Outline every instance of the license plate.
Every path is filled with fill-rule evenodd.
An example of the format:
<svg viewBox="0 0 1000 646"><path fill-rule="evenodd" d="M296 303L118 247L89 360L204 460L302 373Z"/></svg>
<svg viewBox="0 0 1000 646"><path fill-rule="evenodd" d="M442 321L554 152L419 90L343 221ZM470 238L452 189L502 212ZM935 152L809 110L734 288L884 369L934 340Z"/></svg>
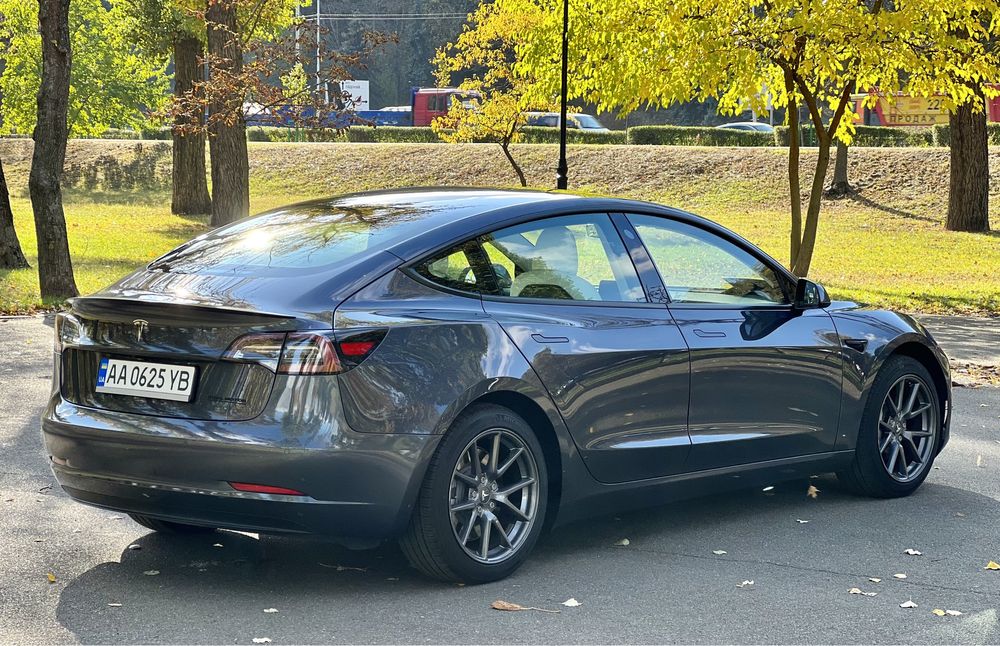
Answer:
<svg viewBox="0 0 1000 646"><path fill-rule="evenodd" d="M102 358L97 379L96 392L116 394L179 401L190 401L192 396L196 371L194 367L147 362Z"/></svg>

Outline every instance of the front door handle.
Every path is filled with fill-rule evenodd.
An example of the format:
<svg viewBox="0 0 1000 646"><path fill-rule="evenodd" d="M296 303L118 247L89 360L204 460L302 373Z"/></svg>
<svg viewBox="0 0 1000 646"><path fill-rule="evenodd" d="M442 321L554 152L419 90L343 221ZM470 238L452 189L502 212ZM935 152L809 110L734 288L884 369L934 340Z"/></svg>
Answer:
<svg viewBox="0 0 1000 646"><path fill-rule="evenodd" d="M531 337L536 342L545 344L546 343L568 343L569 341L568 337L556 336L547 336L540 334L532 334Z"/></svg>
<svg viewBox="0 0 1000 646"><path fill-rule="evenodd" d="M694 334L702 338L722 338L726 337L725 331L711 330L693 329Z"/></svg>

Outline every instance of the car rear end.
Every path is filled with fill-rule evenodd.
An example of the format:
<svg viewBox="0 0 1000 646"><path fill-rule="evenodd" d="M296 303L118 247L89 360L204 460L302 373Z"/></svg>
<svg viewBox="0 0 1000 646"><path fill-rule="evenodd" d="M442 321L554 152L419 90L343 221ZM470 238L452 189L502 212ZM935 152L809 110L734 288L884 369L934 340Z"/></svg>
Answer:
<svg viewBox="0 0 1000 646"><path fill-rule="evenodd" d="M256 531L313 532L352 537L389 537L403 528L437 435L354 431L346 422L337 379L376 353L386 330L355 328L346 333L333 330L333 310L345 296L400 262L380 249L385 241L353 219L318 223L314 217L264 220L195 240L98 294L72 300L70 310L56 316L54 390L41 422L45 445L56 478L70 496L85 504L182 523ZM304 220L310 226L287 226Z"/></svg>

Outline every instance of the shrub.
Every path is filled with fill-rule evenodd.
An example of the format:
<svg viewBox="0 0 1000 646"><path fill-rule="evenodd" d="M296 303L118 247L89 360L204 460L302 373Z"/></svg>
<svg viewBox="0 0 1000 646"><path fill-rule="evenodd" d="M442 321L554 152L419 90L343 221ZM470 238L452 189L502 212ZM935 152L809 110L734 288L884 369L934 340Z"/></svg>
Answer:
<svg viewBox="0 0 1000 646"><path fill-rule="evenodd" d="M429 127L371 126L352 126L346 130L346 140L350 142L377 143L440 143L439 136Z"/></svg>
<svg viewBox="0 0 1000 646"><path fill-rule="evenodd" d="M577 144L626 144L626 131L622 130L603 132L590 132L579 129L567 129L567 142ZM522 136L521 143L559 143L559 129L551 127L527 126L521 130Z"/></svg>
<svg viewBox="0 0 1000 646"><path fill-rule="evenodd" d="M856 125L854 138L851 145L861 147L918 147L935 145L935 134L933 129L928 127L897 127ZM805 125L801 127L801 146L817 146L817 140L814 126ZM777 126L775 130L775 139L777 146L789 146L789 128L785 126Z"/></svg>
<svg viewBox="0 0 1000 646"><path fill-rule="evenodd" d="M678 145L701 146L775 146L775 138L771 133L709 127L677 126L662 126L634 126L628 130L628 143L639 145Z"/></svg>
<svg viewBox="0 0 1000 646"><path fill-rule="evenodd" d="M932 127L933 133L933 144L939 146L950 146L950 124L938 124ZM987 135L989 145L1000 145L1000 123L991 122L987 124Z"/></svg>

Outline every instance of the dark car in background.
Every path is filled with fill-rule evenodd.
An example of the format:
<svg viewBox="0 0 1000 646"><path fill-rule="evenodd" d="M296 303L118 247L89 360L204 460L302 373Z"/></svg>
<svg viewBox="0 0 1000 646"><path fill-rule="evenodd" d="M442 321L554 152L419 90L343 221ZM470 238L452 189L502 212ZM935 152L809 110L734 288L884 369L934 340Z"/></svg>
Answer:
<svg viewBox="0 0 1000 646"><path fill-rule="evenodd" d="M481 582L506 576L523 562L545 527L600 513L658 504L723 488L833 471L853 490L876 497L905 496L919 487L948 438L950 384L947 360L929 334L910 317L829 300L822 286L794 276L750 243L712 222L671 208L633 201L520 191L426 189L351 195L288 206L203 234L94 295L77 298L57 317L54 385L42 422L45 447L58 482L76 501L122 512L155 531L186 532L225 528L258 532L320 533L357 541L398 538L415 568L440 579Z"/></svg>
<svg viewBox="0 0 1000 646"><path fill-rule="evenodd" d="M770 124L759 122L731 122L733 123L722 124L715 127L718 129L723 129L749 131L769 133L774 133L774 128Z"/></svg>
<svg viewBox="0 0 1000 646"><path fill-rule="evenodd" d="M580 130L586 132L611 132L597 118L592 115L581 113L569 113L567 116L567 128ZM530 126L559 128L561 120L558 112L526 112L526 125Z"/></svg>

